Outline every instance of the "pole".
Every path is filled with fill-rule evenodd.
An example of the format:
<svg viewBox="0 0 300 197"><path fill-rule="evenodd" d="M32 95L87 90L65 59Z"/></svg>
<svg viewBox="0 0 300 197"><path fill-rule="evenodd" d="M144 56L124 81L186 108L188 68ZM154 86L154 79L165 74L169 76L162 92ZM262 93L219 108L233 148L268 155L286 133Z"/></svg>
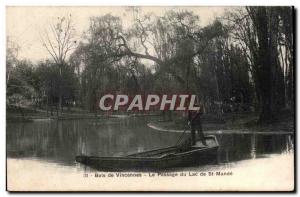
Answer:
<svg viewBox="0 0 300 197"><path fill-rule="evenodd" d="M175 145L176 147L179 143L180 141L181 143L181 139L182 141L184 134L185 136L185 132L190 128L186 128L188 127L186 126L183 133L181 135L178 139Z"/></svg>

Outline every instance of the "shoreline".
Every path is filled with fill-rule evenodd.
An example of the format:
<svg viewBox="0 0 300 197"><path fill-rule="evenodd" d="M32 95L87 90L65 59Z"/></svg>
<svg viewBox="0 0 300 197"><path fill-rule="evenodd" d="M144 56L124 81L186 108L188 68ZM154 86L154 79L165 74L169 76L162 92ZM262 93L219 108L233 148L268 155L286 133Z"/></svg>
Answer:
<svg viewBox="0 0 300 197"><path fill-rule="evenodd" d="M275 135L284 135L282 134L290 135L294 135L295 133L296 132L286 131L253 131L249 129L223 129L219 130L215 130L203 131L205 135L206 134L256 134ZM190 133L190 131L188 130L182 130L168 129L160 127L155 125L155 123L148 123L147 126L152 129L160 131L171 132L180 133L187 132L185 133Z"/></svg>

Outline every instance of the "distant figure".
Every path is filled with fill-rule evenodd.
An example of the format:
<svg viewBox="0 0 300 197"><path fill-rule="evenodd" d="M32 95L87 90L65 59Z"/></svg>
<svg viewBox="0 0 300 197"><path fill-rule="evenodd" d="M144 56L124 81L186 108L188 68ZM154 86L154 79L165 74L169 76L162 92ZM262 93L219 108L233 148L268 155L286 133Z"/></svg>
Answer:
<svg viewBox="0 0 300 197"><path fill-rule="evenodd" d="M188 123L191 128L191 142L192 146L196 144L196 130L198 134L198 136L202 142L203 145L206 146L207 146L205 139L205 137L202 128L201 115L203 114L201 110L203 109L201 107L200 110L196 111L189 111L188 114ZM196 104L195 106L197 106Z"/></svg>

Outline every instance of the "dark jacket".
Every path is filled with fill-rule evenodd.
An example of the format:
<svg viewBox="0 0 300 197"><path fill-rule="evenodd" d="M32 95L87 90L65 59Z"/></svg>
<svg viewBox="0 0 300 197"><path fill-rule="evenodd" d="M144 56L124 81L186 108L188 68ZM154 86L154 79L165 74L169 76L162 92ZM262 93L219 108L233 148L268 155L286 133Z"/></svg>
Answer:
<svg viewBox="0 0 300 197"><path fill-rule="evenodd" d="M197 111L189 111L188 115L188 119L190 122L191 126L200 126L201 124L201 117L200 117L202 113Z"/></svg>

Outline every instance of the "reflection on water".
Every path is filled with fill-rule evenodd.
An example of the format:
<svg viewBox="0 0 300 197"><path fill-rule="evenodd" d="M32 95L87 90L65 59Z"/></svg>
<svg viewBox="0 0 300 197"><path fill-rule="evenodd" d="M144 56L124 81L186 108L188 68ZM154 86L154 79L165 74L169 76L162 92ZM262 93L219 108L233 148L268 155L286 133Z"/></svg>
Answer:
<svg viewBox="0 0 300 197"><path fill-rule="evenodd" d="M146 124L150 118L135 117L137 118L132 118L96 120L88 120L40 121L25 123L7 123L7 156L14 158L34 158L69 166L75 165L75 156L81 154L99 156L117 156L174 145L181 135L180 133L173 133L161 131L157 131L147 127ZM220 145L218 159L219 163L227 163L251 158L255 159L273 153L282 153L293 149L293 135L270 135L248 134L229 134L225 135L219 134L217 136Z"/></svg>

